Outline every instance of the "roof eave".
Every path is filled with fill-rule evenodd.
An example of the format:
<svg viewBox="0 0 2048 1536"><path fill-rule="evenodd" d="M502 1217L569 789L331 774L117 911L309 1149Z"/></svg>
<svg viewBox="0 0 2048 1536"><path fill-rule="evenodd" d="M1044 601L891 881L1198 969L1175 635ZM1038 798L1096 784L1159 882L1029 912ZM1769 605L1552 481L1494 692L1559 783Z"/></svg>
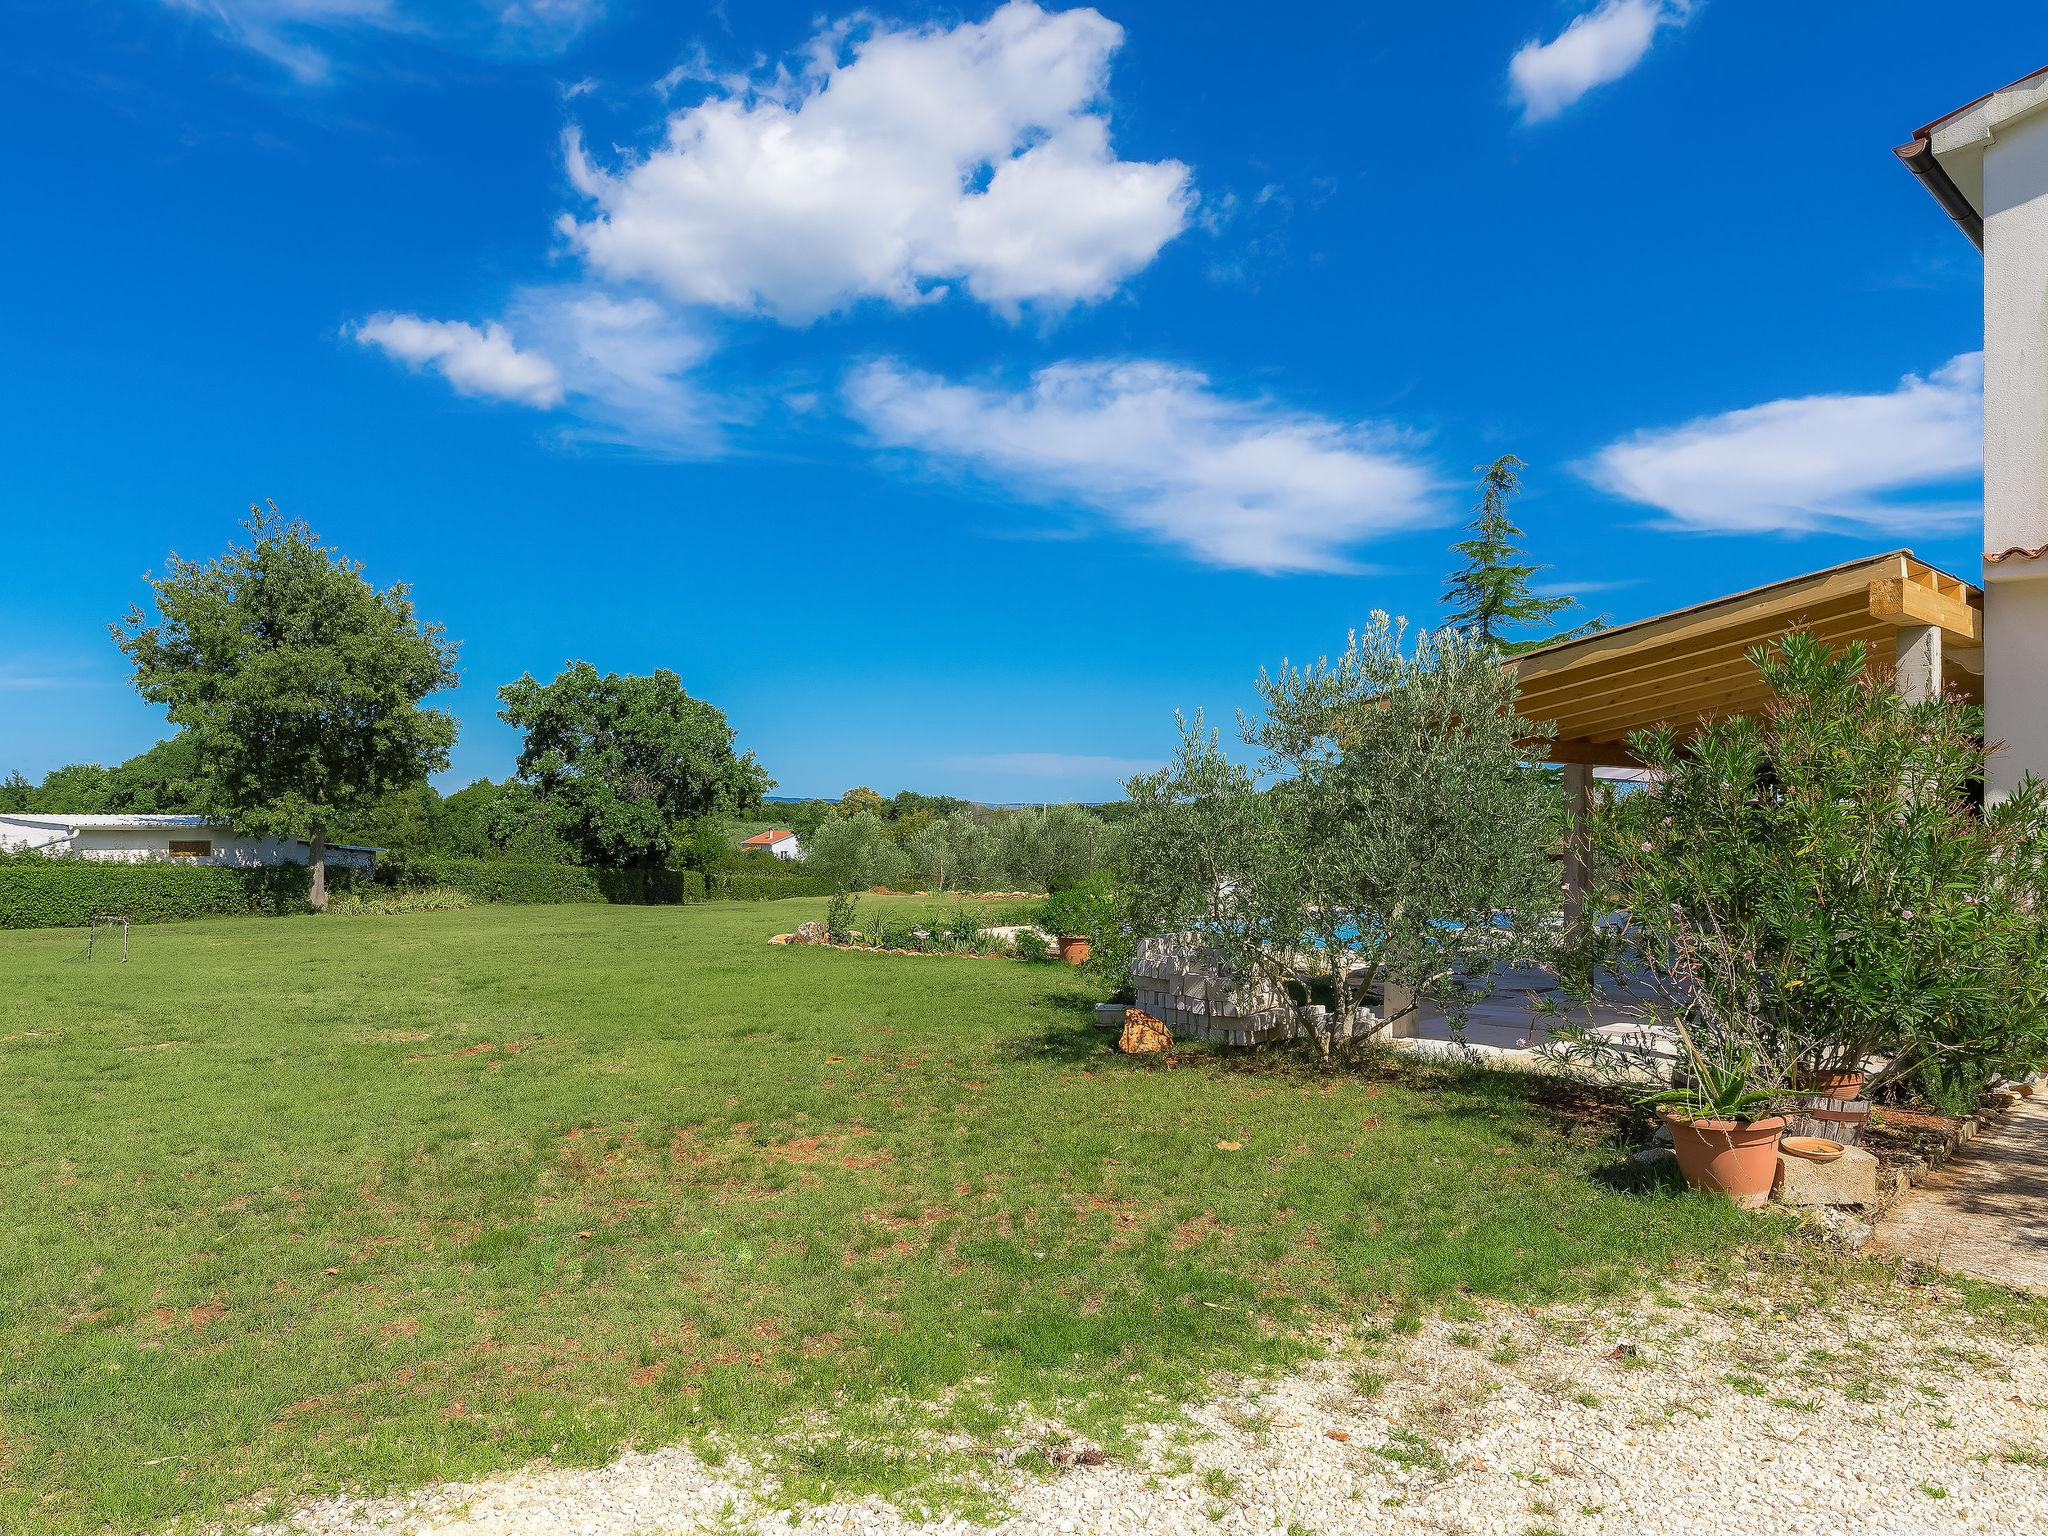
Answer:
<svg viewBox="0 0 2048 1536"><path fill-rule="evenodd" d="M1934 151L1927 129L1923 129L1909 142L1894 149L1895 155L1916 177L1981 253L1984 241L1983 217L1949 175Z"/></svg>

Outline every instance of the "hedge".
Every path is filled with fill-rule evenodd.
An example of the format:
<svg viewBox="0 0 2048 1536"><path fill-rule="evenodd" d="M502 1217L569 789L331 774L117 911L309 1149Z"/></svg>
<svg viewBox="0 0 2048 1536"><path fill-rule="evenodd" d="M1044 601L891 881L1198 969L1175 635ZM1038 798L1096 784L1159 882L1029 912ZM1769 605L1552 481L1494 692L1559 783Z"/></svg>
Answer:
<svg viewBox="0 0 2048 1536"><path fill-rule="evenodd" d="M307 912L308 871L297 865L249 869L164 863L120 863L34 857L0 860L0 928L80 927L96 915L120 915L134 922L158 922L216 916L275 915ZM735 874L721 877L710 891L701 872L658 869L601 869L573 865L452 858L394 860L379 870L379 884L407 889L438 887L457 889L478 903L563 903L668 904L718 899L749 901L831 895L831 882L798 874ZM329 866L329 888L344 891L358 882L354 872Z"/></svg>
<svg viewBox="0 0 2048 1536"><path fill-rule="evenodd" d="M308 872L302 865L250 868L34 858L0 861L0 928L84 927L94 915L120 916L139 923L251 914L274 915L307 911Z"/></svg>
<svg viewBox="0 0 2048 1536"><path fill-rule="evenodd" d="M537 903L608 902L619 904L663 904L701 898L701 876L693 892L685 873L658 869L603 869L572 865L448 858L410 861L407 868L408 882L457 888L480 902Z"/></svg>
<svg viewBox="0 0 2048 1536"><path fill-rule="evenodd" d="M770 900L798 897L830 897L837 889L832 881L823 877L797 874L729 874L719 876L712 885L708 898L700 892L689 899L716 899L747 901Z"/></svg>

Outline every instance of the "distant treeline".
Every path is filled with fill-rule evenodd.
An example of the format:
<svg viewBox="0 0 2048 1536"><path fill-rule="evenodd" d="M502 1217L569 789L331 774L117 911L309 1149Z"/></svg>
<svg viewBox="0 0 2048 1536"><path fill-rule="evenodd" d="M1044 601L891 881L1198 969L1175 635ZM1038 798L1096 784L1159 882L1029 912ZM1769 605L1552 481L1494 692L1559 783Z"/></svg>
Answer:
<svg viewBox="0 0 2048 1536"><path fill-rule="evenodd" d="M764 803L743 821L710 814L678 829L662 865L704 874L713 892L767 875L796 876L788 863L737 847L746 833L774 825L796 831L807 854L801 872L809 880L850 888L915 886L926 889L1061 889L1078 883L1113 861L1125 804L993 808L957 797L904 791L888 798L862 786L840 797ZM480 860L535 865L601 865L586 840L573 837L546 791L525 779L481 780L446 796L425 781L391 792L363 814L329 830L331 841L383 848L388 874L442 860ZM188 743L174 737L113 767L83 763L57 768L36 784L16 772L0 783L0 812L173 814L205 811L195 757Z"/></svg>

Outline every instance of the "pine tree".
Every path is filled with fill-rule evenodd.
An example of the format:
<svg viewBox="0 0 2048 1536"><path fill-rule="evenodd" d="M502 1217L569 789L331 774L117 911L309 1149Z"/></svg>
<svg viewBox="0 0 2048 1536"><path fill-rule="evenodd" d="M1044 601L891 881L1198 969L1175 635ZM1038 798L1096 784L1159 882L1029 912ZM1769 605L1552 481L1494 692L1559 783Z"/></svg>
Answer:
<svg viewBox="0 0 2048 1536"><path fill-rule="evenodd" d="M1520 489L1524 461L1509 453L1480 468L1480 496L1469 530L1473 536L1451 547L1466 563L1452 575L1442 600L1450 609L1446 623L1509 655L1601 627L1603 619L1594 619L1565 635L1547 635L1519 640L1508 639L1507 631L1547 624L1553 616L1578 606L1569 596L1543 597L1530 590L1529 578L1545 568L1521 561L1523 552L1515 541L1525 536L1508 515L1508 503Z"/></svg>

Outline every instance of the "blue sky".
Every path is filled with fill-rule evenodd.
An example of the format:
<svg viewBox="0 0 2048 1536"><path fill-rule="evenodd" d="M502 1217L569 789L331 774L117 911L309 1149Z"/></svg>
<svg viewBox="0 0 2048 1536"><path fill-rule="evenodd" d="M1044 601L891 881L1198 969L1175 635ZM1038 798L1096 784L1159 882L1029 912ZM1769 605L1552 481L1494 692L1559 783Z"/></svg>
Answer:
<svg viewBox="0 0 2048 1536"><path fill-rule="evenodd" d="M252 500L273 497L463 640L453 784L508 772L517 742L494 715L497 685L580 657L622 672L668 666L721 707L788 793L912 787L999 800L1098 796L1170 745L1174 710L1246 705L1258 667L1335 648L1375 607L1431 621L1475 464L1510 450L1530 461L1521 517L1550 582L1621 620L1899 544L1966 576L1976 573L1978 258L1888 152L1918 124L2042 62L2038 6L1980 3L1967 26L1928 28L1907 4L1497 0L1415 5L1104 1L1101 8L519 0L161 0L57 7L0 2L0 130L12 148L5 474L0 480L0 770L123 758L163 734L105 633L167 552L213 554Z"/></svg>

